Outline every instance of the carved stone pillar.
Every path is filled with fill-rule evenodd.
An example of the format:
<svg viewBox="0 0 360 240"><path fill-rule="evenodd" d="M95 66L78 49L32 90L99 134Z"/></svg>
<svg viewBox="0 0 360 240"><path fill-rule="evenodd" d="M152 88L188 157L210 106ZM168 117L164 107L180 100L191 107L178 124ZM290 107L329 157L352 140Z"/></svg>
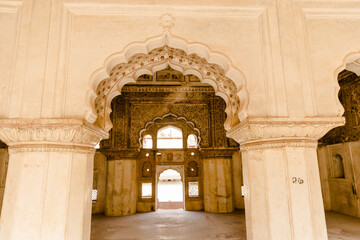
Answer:
<svg viewBox="0 0 360 240"><path fill-rule="evenodd" d="M240 143L240 149L242 153L245 194L245 200L247 235L247 240L280 239L316 239L327 240L327 234L320 182L316 151L318 139L331 129L344 123L343 118L311 118L291 121L287 119L248 119L229 131L227 135Z"/></svg>
<svg viewBox="0 0 360 240"><path fill-rule="evenodd" d="M106 138L108 134L102 130L79 119L1 119L0 124L0 137L9 147L9 164L0 225L0 239L14 240L23 239L50 239L54 240L75 239L90 239L92 173L93 165L94 147L102 138Z"/></svg>

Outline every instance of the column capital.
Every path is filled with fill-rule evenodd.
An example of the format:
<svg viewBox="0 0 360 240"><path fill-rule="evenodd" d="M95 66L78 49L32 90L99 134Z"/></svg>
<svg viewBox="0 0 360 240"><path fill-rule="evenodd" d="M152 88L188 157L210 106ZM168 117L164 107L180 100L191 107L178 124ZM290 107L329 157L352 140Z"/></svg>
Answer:
<svg viewBox="0 0 360 240"><path fill-rule="evenodd" d="M15 118L13 119L0 119L0 139L8 145L10 152L16 152L61 151L67 151L86 152L93 151L95 146L100 140L108 137L108 133L105 131L81 119L23 119Z"/></svg>
<svg viewBox="0 0 360 240"><path fill-rule="evenodd" d="M299 147L317 147L317 140L326 134L331 129L345 124L345 119L342 117L307 117L305 118L247 118L227 132L227 137L232 138L240 144L242 150L247 150L264 148L292 146Z"/></svg>

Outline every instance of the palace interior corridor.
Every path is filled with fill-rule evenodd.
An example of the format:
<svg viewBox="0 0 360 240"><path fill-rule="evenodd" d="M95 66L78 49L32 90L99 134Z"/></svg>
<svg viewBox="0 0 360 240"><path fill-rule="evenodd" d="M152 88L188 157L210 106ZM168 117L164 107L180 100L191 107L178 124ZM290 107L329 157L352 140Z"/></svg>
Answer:
<svg viewBox="0 0 360 240"><path fill-rule="evenodd" d="M352 240L359 237L360 194L360 1L351 0L61 0L0 0L0 240L25 240L188 239L307 240Z"/></svg>

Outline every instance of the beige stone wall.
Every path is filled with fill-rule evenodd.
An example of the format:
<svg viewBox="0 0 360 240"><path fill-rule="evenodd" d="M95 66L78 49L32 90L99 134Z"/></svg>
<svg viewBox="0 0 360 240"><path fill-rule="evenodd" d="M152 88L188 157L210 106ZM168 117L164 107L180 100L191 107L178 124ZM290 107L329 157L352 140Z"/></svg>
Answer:
<svg viewBox="0 0 360 240"><path fill-rule="evenodd" d="M105 209L105 203L107 183L107 178L106 180L107 172L107 160L105 155L100 152L96 152L94 156L94 166L93 185L93 189L97 189L97 200L96 202L92 204L92 213L104 213Z"/></svg>
<svg viewBox="0 0 360 240"><path fill-rule="evenodd" d="M329 210L360 218L360 149L360 142L351 142L339 144L329 145L318 149L318 155L323 197L325 210ZM335 155L340 155L342 158L345 177L343 178L337 178L334 174L340 170L334 159Z"/></svg>
<svg viewBox="0 0 360 240"><path fill-rule="evenodd" d="M133 214L136 212L137 188L136 160L108 160L107 179L107 186L106 197L105 214L108 216L121 216Z"/></svg>
<svg viewBox="0 0 360 240"><path fill-rule="evenodd" d="M243 181L242 164L241 152L239 151L238 151L233 154L232 159L232 167L233 187L234 207L237 209L243 209L245 208L244 203L244 199L242 196L241 186L243 185Z"/></svg>
<svg viewBox="0 0 360 240"><path fill-rule="evenodd" d="M210 212L224 213L228 212L232 212L234 209L233 198L232 181L231 158L216 158L212 159L204 159L203 164L204 172L203 170L204 178L204 207L205 211Z"/></svg>
<svg viewBox="0 0 360 240"><path fill-rule="evenodd" d="M0 212L1 214L1 210L3 199L5 187L6 178L8 165L9 156L7 148L0 148Z"/></svg>

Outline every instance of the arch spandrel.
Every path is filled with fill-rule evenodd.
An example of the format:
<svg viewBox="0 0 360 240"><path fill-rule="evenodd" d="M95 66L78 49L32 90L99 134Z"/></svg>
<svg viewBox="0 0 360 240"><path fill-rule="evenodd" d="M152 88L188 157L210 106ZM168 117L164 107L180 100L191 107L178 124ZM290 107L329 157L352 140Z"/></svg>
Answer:
<svg viewBox="0 0 360 240"><path fill-rule="evenodd" d="M206 46L199 44L190 44L183 40L170 35L164 35L159 38L153 39L141 44L138 43L128 47L123 53L115 54L105 61L104 67L96 72L92 78L95 93L91 94L93 103L92 107L93 112L87 115L87 119L96 119L94 124L108 131L112 126L110 118L111 108L110 104L113 98L121 93L121 88L127 83L132 82L136 82L136 78L143 73L153 73L169 66L185 74L192 74L197 76L203 82L208 83L213 86L215 90L215 94L223 98L226 103L227 120L225 122L225 128L228 129L237 124L247 116L246 109L248 101L248 96L245 86L245 79L240 71L231 66L230 61L225 57L218 53L212 53Z"/></svg>

